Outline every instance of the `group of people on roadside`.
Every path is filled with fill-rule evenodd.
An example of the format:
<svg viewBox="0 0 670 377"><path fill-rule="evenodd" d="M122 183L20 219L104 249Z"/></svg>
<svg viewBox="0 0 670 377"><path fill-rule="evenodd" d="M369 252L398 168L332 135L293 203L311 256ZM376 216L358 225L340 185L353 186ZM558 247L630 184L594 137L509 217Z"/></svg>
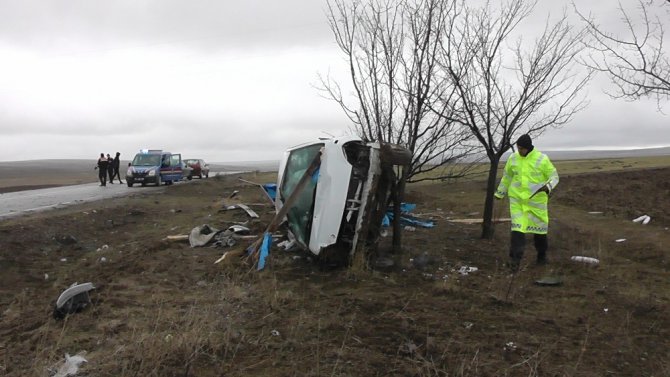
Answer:
<svg viewBox="0 0 670 377"><path fill-rule="evenodd" d="M123 184L120 177L119 166L120 168L120 153L116 151L116 156L113 158L108 154L101 153L99 158L97 162L97 166L93 169L97 169L100 182L100 186L106 186L107 180L107 176L109 176L109 182L113 184L113 180L118 177L119 183Z"/></svg>

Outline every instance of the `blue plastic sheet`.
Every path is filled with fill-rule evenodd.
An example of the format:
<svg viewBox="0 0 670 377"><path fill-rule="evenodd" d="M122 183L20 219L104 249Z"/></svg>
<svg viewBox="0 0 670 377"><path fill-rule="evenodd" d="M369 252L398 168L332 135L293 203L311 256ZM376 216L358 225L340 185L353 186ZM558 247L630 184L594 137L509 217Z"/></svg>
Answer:
<svg viewBox="0 0 670 377"><path fill-rule="evenodd" d="M272 243L272 235L268 232L267 231L264 235L263 241L260 250L258 265L257 270L261 270L264 269L266 259L269 254L269 250Z"/></svg>
<svg viewBox="0 0 670 377"><path fill-rule="evenodd" d="M408 225L421 227L426 228L433 228L435 225L435 223L431 221L426 221L410 215L410 213L416 208L416 204L412 203L401 203L401 212L400 223L403 225ZM391 222L394 219L393 210L391 207L387 212L382 220L382 226L386 227L390 226Z"/></svg>
<svg viewBox="0 0 670 377"><path fill-rule="evenodd" d="M277 186L275 183L266 183L268 184L263 184L262 187L265 191L267 193L268 197L272 199L273 201L276 200Z"/></svg>

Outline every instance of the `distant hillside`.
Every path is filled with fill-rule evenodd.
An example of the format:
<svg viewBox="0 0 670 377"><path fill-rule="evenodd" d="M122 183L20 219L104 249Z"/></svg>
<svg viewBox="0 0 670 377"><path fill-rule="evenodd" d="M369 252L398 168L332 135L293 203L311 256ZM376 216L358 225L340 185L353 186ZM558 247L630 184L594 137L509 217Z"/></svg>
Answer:
<svg viewBox="0 0 670 377"><path fill-rule="evenodd" d="M227 172L228 171L260 171L262 172L277 171L279 164L279 160L267 160L265 161L249 161L227 162L219 162L209 163L210 167L210 170L215 171Z"/></svg>
<svg viewBox="0 0 670 377"><path fill-rule="evenodd" d="M623 150L580 150L570 151L552 150L541 150L546 153L554 160L596 159L613 158L636 157L642 157L665 156L670 155L670 147L663 147L659 148L652 148Z"/></svg>

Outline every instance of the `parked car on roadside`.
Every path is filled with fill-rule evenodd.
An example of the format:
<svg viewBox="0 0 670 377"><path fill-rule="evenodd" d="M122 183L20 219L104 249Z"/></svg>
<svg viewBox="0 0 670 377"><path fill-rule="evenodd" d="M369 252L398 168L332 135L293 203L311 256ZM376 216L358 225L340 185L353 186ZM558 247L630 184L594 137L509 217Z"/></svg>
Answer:
<svg viewBox="0 0 670 377"><path fill-rule="evenodd" d="M209 172L210 171L209 166L203 159L185 159L184 162L188 167L192 168L191 177L208 178Z"/></svg>
<svg viewBox="0 0 670 377"><path fill-rule="evenodd" d="M181 162L182 170L182 179L191 181L193 177L193 168L192 168L188 165L187 165L185 161L183 161Z"/></svg>
<svg viewBox="0 0 670 377"><path fill-rule="evenodd" d="M134 183L139 183L143 186L150 183L159 186L164 183L169 185L182 179L182 163L181 154L158 150L152 150L144 149L135 155L133 160L128 167L126 174L126 179L128 187L132 187Z"/></svg>

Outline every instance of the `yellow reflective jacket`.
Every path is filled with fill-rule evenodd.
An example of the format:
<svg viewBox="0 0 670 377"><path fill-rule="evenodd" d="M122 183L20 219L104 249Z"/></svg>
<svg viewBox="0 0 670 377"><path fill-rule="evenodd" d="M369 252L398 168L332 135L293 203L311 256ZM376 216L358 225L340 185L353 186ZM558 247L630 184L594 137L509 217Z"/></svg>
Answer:
<svg viewBox="0 0 670 377"><path fill-rule="evenodd" d="M499 199L509 195L510 206L511 224L512 231L518 231L524 233L546 234L548 230L548 195L544 192L537 192L545 185L550 192L555 188L559 181L559 177L555 168L548 157L535 148L524 157L517 152L511 155L506 163L503 176L495 194Z"/></svg>

